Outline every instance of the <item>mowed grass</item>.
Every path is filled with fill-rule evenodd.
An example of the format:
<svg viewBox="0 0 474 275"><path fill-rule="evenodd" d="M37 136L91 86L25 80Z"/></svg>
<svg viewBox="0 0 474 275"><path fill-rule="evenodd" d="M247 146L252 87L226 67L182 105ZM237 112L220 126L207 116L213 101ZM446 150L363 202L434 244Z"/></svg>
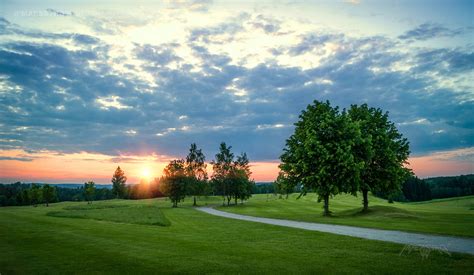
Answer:
<svg viewBox="0 0 474 275"><path fill-rule="evenodd" d="M369 196L369 211L362 214L362 196L355 197L350 195L339 195L330 200L331 217L322 216L323 202L317 203L317 194L309 194L298 199L298 194L293 194L287 199L272 195L255 195L247 202L242 205L227 207L218 207L218 209L234 213L256 216L312 222L359 226L364 227L419 232L434 234L455 235L467 237L474 237L474 196L445 199L414 203L396 203L390 204L385 200L373 196Z"/></svg>
<svg viewBox="0 0 474 275"><path fill-rule="evenodd" d="M47 274L70 273L171 273L298 273L349 273L353 274L408 273L423 273L427 274L446 273L471 274L474 270L474 256L434 251L427 256L415 250L405 250L403 245L361 239L303 230L235 220L209 215L193 209L189 198L180 208L172 209L169 201L161 199L134 201L119 200L96 202L91 207L83 203L59 203L46 207L12 207L0 208L0 274L23 274L40 273ZM166 226L137 223L138 216L144 210L155 210L170 223ZM114 211L123 216L119 220L104 218ZM74 211L93 213L80 218L75 217ZM208 203L217 202L219 198L213 198ZM126 211L124 209L137 209L142 211ZM70 214L58 216L57 212Z"/></svg>
<svg viewBox="0 0 474 275"><path fill-rule="evenodd" d="M76 205L64 207L63 210L49 212L45 215L56 217L92 219L102 221L108 221L125 223L155 225L166 226L171 225L157 205L132 205L124 202L116 203L118 202L112 203L104 201L91 204Z"/></svg>

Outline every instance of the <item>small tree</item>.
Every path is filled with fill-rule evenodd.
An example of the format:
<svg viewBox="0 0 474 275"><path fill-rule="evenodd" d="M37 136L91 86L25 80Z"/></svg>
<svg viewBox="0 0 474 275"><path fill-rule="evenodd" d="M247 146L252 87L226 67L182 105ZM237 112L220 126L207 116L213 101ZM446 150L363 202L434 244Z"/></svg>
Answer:
<svg viewBox="0 0 474 275"><path fill-rule="evenodd" d="M345 114L339 112L337 107L332 107L328 101L324 103L316 101L305 109L299 117L299 121L295 123L295 132L286 142L286 146L281 157L280 169L294 180L302 184L302 196L309 191L315 191L318 195L318 201L324 200L324 216L330 215L329 206L329 198L339 193L344 192L355 194L358 189L359 178L359 172L363 163L356 160L353 154L353 147L360 139L360 132L355 124L351 122Z"/></svg>
<svg viewBox="0 0 474 275"><path fill-rule="evenodd" d="M188 194L193 196L193 205L196 206L196 196L203 195L207 181L207 174L205 161L205 157L201 149L197 149L196 143L192 143L190 148L188 156L186 158L186 174L188 177Z"/></svg>
<svg viewBox="0 0 474 275"><path fill-rule="evenodd" d="M84 196L88 204L91 204L94 199L96 189L95 184L93 181L89 181L85 183L84 184Z"/></svg>
<svg viewBox="0 0 474 275"><path fill-rule="evenodd" d="M30 203L31 202L35 208L40 202L41 204L42 198L42 192L40 186L40 185L32 183L28 192L29 192Z"/></svg>
<svg viewBox="0 0 474 275"><path fill-rule="evenodd" d="M172 202L174 208L178 206L178 203L184 199L186 194L186 187L188 180L186 173L185 166L185 161L182 159L172 161L164 168L164 176L161 178L160 183L161 192L166 196L168 196Z"/></svg>
<svg viewBox="0 0 474 275"><path fill-rule="evenodd" d="M227 147L226 142L221 142L219 149L219 153L215 154L215 159L211 162L213 166L213 171L212 180L217 191L222 195L224 200L223 205L225 204L225 200L227 199L227 205L229 205L232 198L232 191L230 190L231 186L231 182L229 178L233 164L234 155L231 152L231 146Z"/></svg>
<svg viewBox="0 0 474 275"><path fill-rule="evenodd" d="M274 182L275 192L279 194L280 198L282 198L282 195L285 195L287 200L289 195L289 194L293 192L295 188L297 182L293 182L289 176L284 172L280 171L278 175L277 180Z"/></svg>
<svg viewBox="0 0 474 275"><path fill-rule="evenodd" d="M390 193L399 190L401 185L410 174L410 171L405 166L410 152L408 140L399 133L394 123L389 120L388 116L388 112L384 113L380 108L369 108L367 104L359 106L353 104L348 112L351 121L359 125L362 135L363 142L354 147L354 156L365 164L362 169L360 175L361 179L359 189L363 195L363 211L368 211L368 192L371 191Z"/></svg>
<svg viewBox="0 0 474 275"><path fill-rule="evenodd" d="M50 202L52 202L56 200L57 196L56 188L51 186L47 184L44 184L42 188L42 196L43 200L47 207L48 207Z"/></svg>
<svg viewBox="0 0 474 275"><path fill-rule="evenodd" d="M124 171L118 166L113 175L112 179L113 189L112 188L114 195L115 193L116 198L124 198L126 193L126 188L125 184L127 180L127 178L125 175Z"/></svg>
<svg viewBox="0 0 474 275"><path fill-rule="evenodd" d="M255 183L250 179L251 173L250 169L249 160L246 153L242 153L241 155L237 157L236 162L235 160L233 170L234 176L234 185L236 185L236 191L234 195L235 197L235 202L237 205L237 199L241 199L241 203L251 197L253 186Z"/></svg>

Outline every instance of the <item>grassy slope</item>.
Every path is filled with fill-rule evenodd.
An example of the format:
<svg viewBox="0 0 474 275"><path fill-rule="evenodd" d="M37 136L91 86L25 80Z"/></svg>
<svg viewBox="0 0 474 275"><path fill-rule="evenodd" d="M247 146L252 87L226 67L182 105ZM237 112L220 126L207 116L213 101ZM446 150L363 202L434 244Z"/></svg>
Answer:
<svg viewBox="0 0 474 275"><path fill-rule="evenodd" d="M339 195L330 200L330 209L333 213L333 217L322 217L322 203L318 203L316 194L310 194L297 200L297 194L293 194L287 199L280 199L272 195L254 195L246 204L229 207L218 207L222 210L240 214L303 221L350 225L366 227L441 234L456 235L468 237L474 237L474 196L439 200L420 203L399 203L389 204L384 200L371 196L369 200L369 212L361 214L361 196Z"/></svg>
<svg viewBox="0 0 474 275"><path fill-rule="evenodd" d="M23 273L85 273L89 272L126 273L161 272L202 273L313 273L317 272L334 273L432 273L458 273L471 274L474 269L474 256L433 252L424 259L419 252L401 253L403 246L394 244L254 223L216 217L192 209L188 204L177 209L171 209L169 201L158 200L124 201L99 202L105 212L111 209L123 210L129 207L153 207L159 205L170 226L136 224L136 213L125 212L126 217L117 222L97 219L97 212L86 218L49 217L48 212L77 210L65 210L85 203L58 203L48 207L14 207L0 208L0 274Z"/></svg>

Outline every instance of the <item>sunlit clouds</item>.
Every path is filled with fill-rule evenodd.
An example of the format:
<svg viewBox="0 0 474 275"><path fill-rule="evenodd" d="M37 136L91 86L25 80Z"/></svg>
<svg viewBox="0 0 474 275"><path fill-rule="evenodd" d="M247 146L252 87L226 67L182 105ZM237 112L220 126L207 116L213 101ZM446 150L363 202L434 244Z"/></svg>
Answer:
<svg viewBox="0 0 474 275"><path fill-rule="evenodd" d="M256 2L192 1L137 2L133 4L84 2L78 3L31 2L5 3L0 12L0 182L28 181L81 182L90 179L106 184L118 164L128 173L131 182L138 182L147 168L152 177L159 177L165 163L171 159L184 157L191 143L195 142L204 152L208 162L213 159L220 142L225 141L237 153L246 152L252 162L253 177L260 182L276 179L278 158L300 112L314 100L329 100L342 108L364 103L388 111L391 119L410 142L412 168L419 176L471 173L474 129L474 63L472 47L472 1L432 2L429 10L420 2L398 5L366 1L283 2L260 1Z"/></svg>

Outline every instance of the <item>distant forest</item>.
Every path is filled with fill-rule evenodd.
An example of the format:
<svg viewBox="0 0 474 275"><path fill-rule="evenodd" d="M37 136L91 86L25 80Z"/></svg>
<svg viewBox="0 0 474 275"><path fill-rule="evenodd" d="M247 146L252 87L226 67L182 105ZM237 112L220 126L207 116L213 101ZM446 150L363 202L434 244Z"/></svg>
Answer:
<svg viewBox="0 0 474 275"><path fill-rule="evenodd" d="M407 202L426 201L428 200L455 197L474 195L474 174L470 174L468 175L441 177L437 177L422 179L415 177L411 177L402 184L401 190L389 193L377 192L372 192L377 196L392 201ZM278 187L273 183L261 183L255 185L253 189L253 194L271 194L278 193ZM300 192L300 186L296 186L292 192Z"/></svg>
<svg viewBox="0 0 474 275"><path fill-rule="evenodd" d="M474 174L467 175L421 179L413 177L404 182L400 191L387 194L375 192L375 195L389 200L405 202L425 201L427 200L445 198L474 195ZM31 198L31 190L32 184L18 182L10 184L0 184L0 206L9 206L30 205L35 203ZM70 201L86 201L84 187L80 185L71 185L72 187L65 187L65 185L51 185L55 191L51 202ZM128 199L138 199L163 196L153 182L151 185L147 185L147 190L142 190L145 184L132 185L128 185ZM274 183L268 182L266 183L258 183L253 186L252 194L275 194L279 192ZM109 185L96 189L94 195L94 200L104 200L116 198ZM292 192L299 192L301 187L297 186Z"/></svg>
<svg viewBox="0 0 474 275"><path fill-rule="evenodd" d="M474 174L445 177L437 177L422 179L415 177L410 178L403 183L400 191L391 193L379 193L375 192L375 195L384 198L395 201L407 202L424 201L435 199L474 195Z"/></svg>

